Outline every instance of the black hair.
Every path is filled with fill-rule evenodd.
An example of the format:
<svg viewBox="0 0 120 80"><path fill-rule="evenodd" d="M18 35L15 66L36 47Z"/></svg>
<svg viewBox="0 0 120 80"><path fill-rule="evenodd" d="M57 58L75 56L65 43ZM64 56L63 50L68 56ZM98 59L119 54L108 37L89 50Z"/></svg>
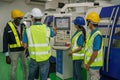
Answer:
<svg viewBox="0 0 120 80"><path fill-rule="evenodd" d="M97 24L93 24L94 27L97 27L99 25Z"/></svg>
<svg viewBox="0 0 120 80"><path fill-rule="evenodd" d="M35 19L37 18L33 19L36 21L34 22L41 21L41 19Z"/></svg>
<svg viewBox="0 0 120 80"><path fill-rule="evenodd" d="M84 41L86 44L86 31L84 27L82 26L78 26L82 31L84 37Z"/></svg>
<svg viewBox="0 0 120 80"><path fill-rule="evenodd" d="M34 22L41 21L41 17L40 19L37 19L32 16L31 14L31 18L34 18L34 19L36 21Z"/></svg>

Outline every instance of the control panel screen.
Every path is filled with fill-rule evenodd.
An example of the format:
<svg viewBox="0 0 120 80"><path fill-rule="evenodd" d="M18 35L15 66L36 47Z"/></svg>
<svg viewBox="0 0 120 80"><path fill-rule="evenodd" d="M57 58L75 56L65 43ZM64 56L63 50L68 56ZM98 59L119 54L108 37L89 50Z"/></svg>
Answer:
<svg viewBox="0 0 120 80"><path fill-rule="evenodd" d="M70 29L70 17L55 17L55 25L57 29Z"/></svg>

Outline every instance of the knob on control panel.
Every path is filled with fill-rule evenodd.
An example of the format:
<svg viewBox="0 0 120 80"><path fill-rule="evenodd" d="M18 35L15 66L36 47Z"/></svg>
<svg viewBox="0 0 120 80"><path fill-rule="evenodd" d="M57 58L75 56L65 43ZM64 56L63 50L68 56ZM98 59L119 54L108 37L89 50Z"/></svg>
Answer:
<svg viewBox="0 0 120 80"><path fill-rule="evenodd" d="M67 34L70 34L70 31L67 31Z"/></svg>

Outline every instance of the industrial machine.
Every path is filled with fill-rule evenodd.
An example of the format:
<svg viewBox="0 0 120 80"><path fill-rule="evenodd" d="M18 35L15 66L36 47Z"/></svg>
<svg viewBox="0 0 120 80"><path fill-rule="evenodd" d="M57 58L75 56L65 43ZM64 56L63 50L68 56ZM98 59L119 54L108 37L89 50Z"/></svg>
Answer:
<svg viewBox="0 0 120 80"><path fill-rule="evenodd" d="M101 70L101 74L104 76L100 79L103 80L120 80L120 62L119 64L120 56L120 33L119 35L120 29L120 5L116 5L116 6L103 7L101 10L100 14L101 18L101 19L105 19L105 18L109 20L109 24L107 25L99 25L100 28L104 28L104 31L101 31L106 35L103 35L103 36L105 40L106 45L105 46L105 51L104 62L104 66ZM106 34L104 32L105 30Z"/></svg>
<svg viewBox="0 0 120 80"><path fill-rule="evenodd" d="M54 44L53 48L56 50L56 72L57 76L61 78L61 79L65 79L73 76L66 76L66 74L70 74L70 71L72 74L72 65L68 65L68 64L72 64L72 61L69 61L72 59L68 59L71 57L68 57L67 52L69 51L69 47L65 45L67 41L69 43L71 41L69 41L75 30L72 26L73 26L71 22L72 22L72 18L73 19L77 16L81 16L86 17L86 15L90 12L94 11L98 13L99 14L101 19L98 27L102 33L104 42L104 65L101 69L101 80L120 80L120 62L119 64L120 57L120 53L119 55L120 49L120 5L115 5L103 3L101 3L97 6L93 6L95 5L92 3L75 3L71 4L67 4L61 9L61 13L56 14L55 16L53 13L54 18L53 23L54 23L53 25L57 27L57 34L54 40ZM80 12L80 13L73 14L75 13L69 11L70 6L71 7L81 7ZM69 19L68 16L65 16L66 14L70 13L72 14L69 14ZM89 32L89 31L86 27L86 31ZM60 14L62 13L66 13L64 14ZM67 26L70 25L70 27ZM70 23L68 22L71 21ZM67 22L69 23L66 23Z"/></svg>
<svg viewBox="0 0 120 80"><path fill-rule="evenodd" d="M98 13L99 14L101 19L100 23L98 27L101 31L103 36L104 44L104 65L102 69L101 70L101 76L102 74L101 80L120 80L120 63L118 61L120 60L120 56L119 51L120 53L120 5L109 5L105 6L101 6L93 8L89 8L86 13L86 15L90 12L94 11ZM63 8L62 11L65 11L65 8ZM71 5L67 5L68 8L68 6L70 7Z"/></svg>
<svg viewBox="0 0 120 80"><path fill-rule="evenodd" d="M56 67L56 75L62 79L64 79L71 78L72 76L72 61L71 57L68 56L68 53L70 48L70 44L71 32L70 33L71 29L71 21L72 23L71 18L71 14L54 14L54 26L56 27L57 31L57 35L55 37L54 41L54 45L53 47L56 51L56 64L57 62ZM69 69L68 67L69 65Z"/></svg>
<svg viewBox="0 0 120 80"><path fill-rule="evenodd" d="M70 39L71 35L70 35L71 21L71 17L70 16L72 15L68 14L59 14L61 15L57 14L59 15L54 15L54 26L56 27L57 31L57 35L55 37L55 44L53 45L57 46L61 46L59 45L64 46L68 43L70 43Z"/></svg>

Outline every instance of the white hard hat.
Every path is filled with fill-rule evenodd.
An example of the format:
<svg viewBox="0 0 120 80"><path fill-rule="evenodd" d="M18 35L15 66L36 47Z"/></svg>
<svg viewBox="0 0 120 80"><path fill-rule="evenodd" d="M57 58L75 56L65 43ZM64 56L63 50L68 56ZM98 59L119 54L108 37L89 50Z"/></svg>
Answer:
<svg viewBox="0 0 120 80"><path fill-rule="evenodd" d="M38 19L42 17L43 15L40 9L38 8L33 8L31 12L31 14L33 17Z"/></svg>

